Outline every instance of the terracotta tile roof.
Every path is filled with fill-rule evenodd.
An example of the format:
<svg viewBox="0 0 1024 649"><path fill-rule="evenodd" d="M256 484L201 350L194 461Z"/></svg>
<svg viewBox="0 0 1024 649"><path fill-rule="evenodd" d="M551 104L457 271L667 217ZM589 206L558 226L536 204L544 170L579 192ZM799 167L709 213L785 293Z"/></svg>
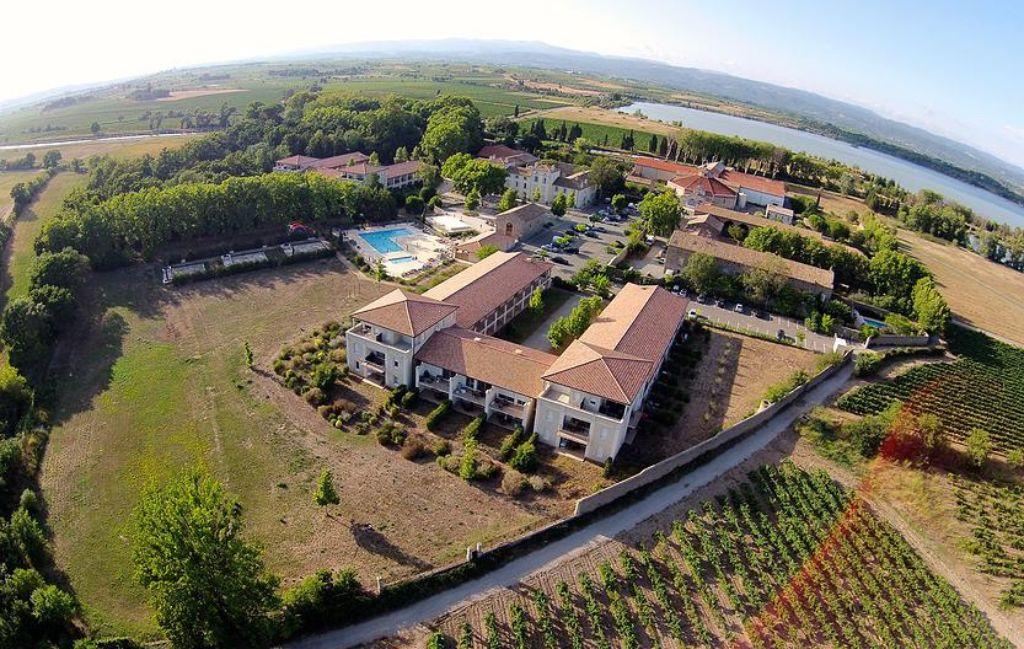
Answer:
<svg viewBox="0 0 1024 649"><path fill-rule="evenodd" d="M528 202L500 213L503 216L514 216L526 225L538 219L553 217L553 215L548 207L537 203Z"/></svg>
<svg viewBox="0 0 1024 649"><path fill-rule="evenodd" d="M676 174L678 176L686 176L693 175L698 173L698 168L693 166L678 163L660 159L643 156L634 156L634 163L635 167L646 167Z"/></svg>
<svg viewBox="0 0 1024 649"><path fill-rule="evenodd" d="M731 198L736 196L737 192L717 178L698 174L688 176L678 176L667 182L669 186L680 188L685 194L695 194Z"/></svg>
<svg viewBox="0 0 1024 649"><path fill-rule="evenodd" d="M580 337L581 341L659 363L671 343L685 317L688 301L662 288L654 286L644 286L628 283L617 294Z"/></svg>
<svg viewBox="0 0 1024 649"><path fill-rule="evenodd" d="M597 317L580 338L571 344L544 377L549 381L621 403L631 403L658 367L685 317L688 301L659 287L630 284L625 286Z"/></svg>
<svg viewBox="0 0 1024 649"><path fill-rule="evenodd" d="M461 327L471 328L518 292L553 268L552 263L532 260L521 252L497 252L480 261L463 271L425 292L424 296L458 306L457 323Z"/></svg>
<svg viewBox="0 0 1024 649"><path fill-rule="evenodd" d="M312 168L321 169L326 169L344 167L354 163L361 163L369 160L369 156L360 152L349 153L318 159L310 165Z"/></svg>
<svg viewBox="0 0 1024 649"><path fill-rule="evenodd" d="M543 389L542 376L559 357L459 327L450 327L433 334L415 356L416 360L474 378L528 397L536 397Z"/></svg>
<svg viewBox="0 0 1024 649"><path fill-rule="evenodd" d="M834 274L832 270L827 270L785 259L776 255L755 250L714 239L699 236L677 229L672 235L667 245L691 252L703 253L747 268L766 267L777 265L781 262L786 274L791 278L832 290L834 283Z"/></svg>
<svg viewBox="0 0 1024 649"><path fill-rule="evenodd" d="M784 231L796 233L806 237L817 239L827 244L840 246L856 254L863 255L863 252L853 247L826 239L819 231L783 223L779 221L768 219L754 214L733 210L708 203L703 203L692 209L695 215L711 215L723 222L723 230L725 222L743 223L749 227L772 227ZM778 210L784 210L785 208L774 207ZM693 218L688 223L694 223Z"/></svg>
<svg viewBox="0 0 1024 649"><path fill-rule="evenodd" d="M577 190L589 188L593 184L590 180L589 175L589 171L583 170L569 175L560 176L554 183L554 185Z"/></svg>
<svg viewBox="0 0 1024 649"><path fill-rule="evenodd" d="M388 176L390 178L411 173L416 173L422 168L423 164L417 160L410 160L404 162L396 163L384 167L384 170Z"/></svg>
<svg viewBox="0 0 1024 649"><path fill-rule="evenodd" d="M288 166L298 166L302 168L309 167L320 160L317 158L301 155L294 155L276 161L275 165Z"/></svg>
<svg viewBox="0 0 1024 649"><path fill-rule="evenodd" d="M501 144L494 144L483 146L477 154L478 157L491 160L499 160L506 163L511 162L518 164L530 164L537 161L537 157L525 151L520 150Z"/></svg>
<svg viewBox="0 0 1024 649"><path fill-rule="evenodd" d="M652 361L577 340L572 342L544 375L544 380L624 404L630 404L643 387L645 383L654 370L655 365Z"/></svg>
<svg viewBox="0 0 1024 649"><path fill-rule="evenodd" d="M718 178L728 184L740 188L744 188L778 197L785 197L786 191L785 183L781 181L745 173L730 169L726 169L719 174Z"/></svg>
<svg viewBox="0 0 1024 649"><path fill-rule="evenodd" d="M359 309L352 314L355 319L375 325L410 336L415 336L427 330L458 309L455 304L450 304L400 289L396 289Z"/></svg>

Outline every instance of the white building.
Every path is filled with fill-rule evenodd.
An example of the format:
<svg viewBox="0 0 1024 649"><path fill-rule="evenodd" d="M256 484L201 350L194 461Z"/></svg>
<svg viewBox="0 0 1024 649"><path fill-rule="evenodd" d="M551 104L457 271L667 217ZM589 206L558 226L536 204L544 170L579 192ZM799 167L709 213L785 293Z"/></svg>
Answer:
<svg viewBox="0 0 1024 649"><path fill-rule="evenodd" d="M559 194L568 194L571 206L578 209L593 203L596 197L596 186L589 180L589 170L579 170L566 163L538 163L530 165L509 167L505 187L515 190L521 200L532 201L539 195L539 202L550 205Z"/></svg>

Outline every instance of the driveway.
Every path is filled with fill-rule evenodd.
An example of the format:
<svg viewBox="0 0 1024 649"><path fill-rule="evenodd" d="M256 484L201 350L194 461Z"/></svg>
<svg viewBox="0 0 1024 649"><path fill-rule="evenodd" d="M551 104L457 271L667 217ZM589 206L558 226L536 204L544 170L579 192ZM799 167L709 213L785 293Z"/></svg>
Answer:
<svg viewBox="0 0 1024 649"><path fill-rule="evenodd" d="M538 326L536 330L522 342L523 345L547 352L551 352L551 347L546 337L548 330L553 322L560 317L566 316L585 296L578 293L573 293L560 307L550 314L548 318Z"/></svg>
<svg viewBox="0 0 1024 649"><path fill-rule="evenodd" d="M775 339L780 328L791 341L796 341L798 332L804 335L803 347L815 352L826 353L833 351L834 338L813 332L806 328L803 323L786 317L765 313L762 318L750 313L737 313L728 302L722 308L711 304L700 304L694 300L690 302L690 307L713 324L723 325L730 328L756 332Z"/></svg>
<svg viewBox="0 0 1024 649"><path fill-rule="evenodd" d="M566 264L555 263L555 273L567 280L590 259L596 259L605 265L613 256L606 248L615 241L620 241L624 244L628 241L623 229L636 217L632 217L630 220L616 223L608 222L597 224L604 232L594 232L595 236L577 236L572 243L580 248L579 253L548 253L550 257L559 257L565 260ZM564 235L580 223L589 223L588 216L595 210L581 211L572 210L562 217L553 217L547 221L553 224L551 228L541 228L521 242L521 249L529 253L536 253L543 245L551 243L554 237Z"/></svg>
<svg viewBox="0 0 1024 649"><path fill-rule="evenodd" d="M507 563L502 567L476 579L441 592L406 607L356 625L300 639L288 645L291 649L343 649L376 640L395 633L402 629L429 622L467 600L481 598L493 590L512 586L535 573L545 571L565 559L567 555L596 546L635 526L695 492L746 460L769 444L801 415L820 404L843 387L852 376L852 366L848 365L767 422L756 432L738 442L705 464L695 468L677 481L653 491L628 507L593 522L578 531Z"/></svg>

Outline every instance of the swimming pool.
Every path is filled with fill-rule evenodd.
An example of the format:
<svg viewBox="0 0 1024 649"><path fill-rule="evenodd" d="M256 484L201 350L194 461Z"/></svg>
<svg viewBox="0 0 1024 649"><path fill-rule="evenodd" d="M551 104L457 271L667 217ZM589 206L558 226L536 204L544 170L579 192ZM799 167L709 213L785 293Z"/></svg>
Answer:
<svg viewBox="0 0 1024 649"><path fill-rule="evenodd" d="M877 329L882 329L886 327L885 322L877 320L872 318L864 317L863 319L866 324Z"/></svg>
<svg viewBox="0 0 1024 649"><path fill-rule="evenodd" d="M386 254L398 252L402 252L404 249L395 242L395 238L413 235L413 231L408 228L394 228L369 232L362 232L358 235L380 254Z"/></svg>

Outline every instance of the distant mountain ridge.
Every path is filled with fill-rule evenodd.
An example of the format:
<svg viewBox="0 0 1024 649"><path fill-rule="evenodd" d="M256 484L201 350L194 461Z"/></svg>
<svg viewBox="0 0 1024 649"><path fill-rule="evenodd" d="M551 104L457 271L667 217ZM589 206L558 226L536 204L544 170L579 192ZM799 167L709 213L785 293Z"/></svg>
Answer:
<svg viewBox="0 0 1024 649"><path fill-rule="evenodd" d="M419 58L567 70L631 79L691 92L709 95L765 109L787 116L856 133L947 162L955 166L984 173L1020 192L1024 192L1024 169L974 147L930 132L925 129L884 117L867 108L806 91L743 78L719 72L671 65L644 59L602 55L567 49L536 42L491 40L446 39L391 42L367 42L297 53L294 57L323 56L361 56L369 58Z"/></svg>

